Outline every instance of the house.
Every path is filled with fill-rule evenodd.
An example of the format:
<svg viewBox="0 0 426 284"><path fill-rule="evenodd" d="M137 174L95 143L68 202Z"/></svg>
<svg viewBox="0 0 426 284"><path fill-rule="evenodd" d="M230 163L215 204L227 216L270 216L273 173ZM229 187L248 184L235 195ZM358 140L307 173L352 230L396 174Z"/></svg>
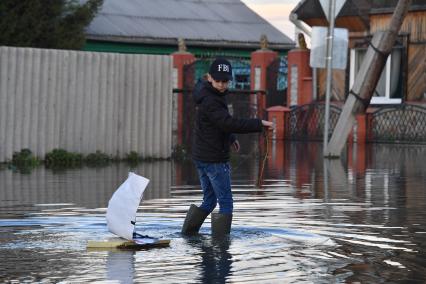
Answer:
<svg viewBox="0 0 426 284"><path fill-rule="evenodd" d="M178 41L180 38L184 39L189 51L198 57L207 56L217 53L233 56L250 57L250 52L259 48L259 38L265 34L268 39L270 48L277 51L284 52L294 47L293 41L249 8L239 0L126 0L105 0L101 9L86 30L87 40L86 50L106 51L132 53L144 53L169 54L177 50Z"/></svg>
<svg viewBox="0 0 426 284"><path fill-rule="evenodd" d="M259 41L262 35L266 35L271 49L284 53L295 46L293 41L249 8L239 0L105 0L101 9L86 30L87 39L86 50L131 53L142 53L169 54L177 50L178 42L180 38L184 39L189 51L198 57L209 56L219 54L241 57L250 57L250 52L259 48Z"/></svg>
<svg viewBox="0 0 426 284"><path fill-rule="evenodd" d="M409 11L404 21L397 40L384 69L371 102L372 105L395 104L400 104L404 102L426 102L426 2L422 0L412 0ZM349 34L348 67L344 71L333 70L333 87L332 96L335 101L343 101L350 90L357 72L373 35L377 31L386 29L398 1L394 0L371 1L361 0L347 0L340 11L335 20L336 27L349 29ZM319 0L302 0L292 12L292 16L310 27L317 26L329 26ZM325 93L326 71L321 69L318 73L318 92L320 99Z"/></svg>
<svg viewBox="0 0 426 284"><path fill-rule="evenodd" d="M249 8L239 0L105 0L101 9L86 30L87 40L84 50L89 51L152 54L170 54L178 50L178 40L185 43L187 50L199 58L207 58L199 61L196 67L197 76L200 76L206 72L211 58L218 56L225 56L231 59L234 69L234 87L245 89L249 88L250 54L259 48L259 41L262 36L266 36L270 48L284 55L295 46L293 41Z"/></svg>

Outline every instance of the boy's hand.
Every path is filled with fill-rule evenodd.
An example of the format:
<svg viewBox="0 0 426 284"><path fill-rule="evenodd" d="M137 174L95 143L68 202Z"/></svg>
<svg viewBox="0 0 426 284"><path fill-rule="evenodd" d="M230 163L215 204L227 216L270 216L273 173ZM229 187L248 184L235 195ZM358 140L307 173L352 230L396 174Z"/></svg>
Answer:
<svg viewBox="0 0 426 284"><path fill-rule="evenodd" d="M262 125L269 130L273 130L274 127L273 122L264 120L262 120Z"/></svg>
<svg viewBox="0 0 426 284"><path fill-rule="evenodd" d="M238 152L239 152L240 148L240 144L239 144L238 140L236 140L232 143L231 147L232 146L233 151Z"/></svg>

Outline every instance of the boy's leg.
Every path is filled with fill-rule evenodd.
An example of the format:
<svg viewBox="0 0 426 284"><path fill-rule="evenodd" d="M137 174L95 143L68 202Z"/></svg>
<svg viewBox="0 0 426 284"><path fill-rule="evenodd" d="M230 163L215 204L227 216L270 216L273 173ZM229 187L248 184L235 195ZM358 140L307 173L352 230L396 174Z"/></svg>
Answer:
<svg viewBox="0 0 426 284"><path fill-rule="evenodd" d="M231 188L231 176L229 163L215 163L210 166L206 169L206 173L209 178L210 183L216 196L220 206L219 211L220 214L232 214L233 210L233 200Z"/></svg>
<svg viewBox="0 0 426 284"><path fill-rule="evenodd" d="M212 227L212 235L216 238L221 238L229 235L231 228L232 223L233 201L231 187L231 183L230 168L229 163L219 163L214 165L214 170L209 171L208 174L214 191L218 199L219 205L219 213L212 213L211 223Z"/></svg>
<svg viewBox="0 0 426 284"><path fill-rule="evenodd" d="M197 234L203 223L209 213L201 209L192 203L186 215L182 228L181 232L185 235L190 235Z"/></svg>
<svg viewBox="0 0 426 284"><path fill-rule="evenodd" d="M200 162L196 162L200 183L203 193L203 201L201 205L200 204L200 208L209 213L213 211L217 204L217 198L214 191L211 183L207 173L209 166L209 164Z"/></svg>
<svg viewBox="0 0 426 284"><path fill-rule="evenodd" d="M205 172L205 163L194 161L197 168L202 189L203 189L203 201L202 206L198 207L192 203L188 211L182 227L182 234L187 235L192 235L198 233L199 230L208 214L214 209L217 203L215 195L209 180Z"/></svg>

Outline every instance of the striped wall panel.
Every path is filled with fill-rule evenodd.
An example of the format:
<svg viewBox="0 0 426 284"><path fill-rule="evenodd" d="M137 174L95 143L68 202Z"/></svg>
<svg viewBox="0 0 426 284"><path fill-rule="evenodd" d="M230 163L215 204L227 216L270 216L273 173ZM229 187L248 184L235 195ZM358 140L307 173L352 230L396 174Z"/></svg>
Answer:
<svg viewBox="0 0 426 284"><path fill-rule="evenodd" d="M406 16L400 29L400 33L410 33L410 42L424 42L426 39L426 11L410 11ZM370 33L373 34L380 30L388 30L392 14L381 14L379 15L374 15L370 16Z"/></svg>
<svg viewBox="0 0 426 284"><path fill-rule="evenodd" d="M123 156L131 151L135 151L145 156L165 158L171 156L172 90L172 60L171 56L102 53L23 48L0 47L0 161L10 160L14 152L27 148L40 157L55 148L87 154L98 150L114 156Z"/></svg>
<svg viewBox="0 0 426 284"><path fill-rule="evenodd" d="M425 58L426 50L426 44L421 45L420 44L416 45L411 45L408 50L408 67L407 90L408 95L407 100L416 101L422 100L426 99L426 56Z"/></svg>

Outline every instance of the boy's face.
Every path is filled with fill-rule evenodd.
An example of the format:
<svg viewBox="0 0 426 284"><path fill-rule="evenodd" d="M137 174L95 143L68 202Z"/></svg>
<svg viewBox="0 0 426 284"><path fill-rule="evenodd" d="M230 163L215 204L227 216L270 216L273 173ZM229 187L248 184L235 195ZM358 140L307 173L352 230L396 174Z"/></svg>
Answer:
<svg viewBox="0 0 426 284"><path fill-rule="evenodd" d="M220 92L222 93L226 91L228 88L229 82L228 80L224 81L218 81L214 80L212 76L209 73L208 77L208 81L212 84L212 86Z"/></svg>

